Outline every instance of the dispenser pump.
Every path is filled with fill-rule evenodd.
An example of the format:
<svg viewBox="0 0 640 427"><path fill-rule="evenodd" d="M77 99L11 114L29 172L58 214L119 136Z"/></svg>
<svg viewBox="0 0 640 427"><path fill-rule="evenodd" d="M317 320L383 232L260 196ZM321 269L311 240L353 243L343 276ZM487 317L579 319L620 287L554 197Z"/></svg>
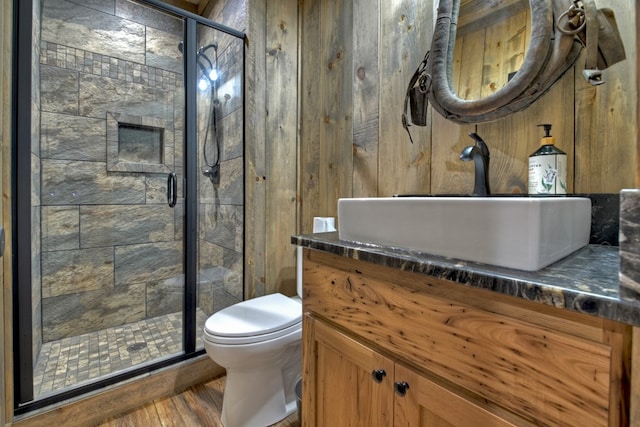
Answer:
<svg viewBox="0 0 640 427"><path fill-rule="evenodd" d="M536 125L539 127L543 127L544 129L545 134L543 138L541 138L541 142L540 140L542 146L547 145L554 145L555 143L555 138L551 135L551 131L552 125L550 124L540 124Z"/></svg>
<svg viewBox="0 0 640 427"><path fill-rule="evenodd" d="M567 189L566 185L567 157L565 152L555 147L555 139L551 134L552 124L539 124L538 127L543 127L545 134L540 141L541 147L529 157L529 173L528 192L532 195L557 195L566 194Z"/></svg>

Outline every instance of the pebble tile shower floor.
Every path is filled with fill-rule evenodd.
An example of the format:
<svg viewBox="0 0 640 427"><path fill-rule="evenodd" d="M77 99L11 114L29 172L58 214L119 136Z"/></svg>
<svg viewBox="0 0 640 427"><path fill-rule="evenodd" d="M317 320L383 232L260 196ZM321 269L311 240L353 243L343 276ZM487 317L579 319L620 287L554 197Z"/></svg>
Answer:
<svg viewBox="0 0 640 427"><path fill-rule="evenodd" d="M150 361L179 353L182 348L182 313L178 312L98 331L46 343L42 345L34 371L34 396L40 397L104 375L116 372ZM207 318L206 314L198 309L196 314L198 331L201 331ZM203 348L201 334L197 333L196 348Z"/></svg>

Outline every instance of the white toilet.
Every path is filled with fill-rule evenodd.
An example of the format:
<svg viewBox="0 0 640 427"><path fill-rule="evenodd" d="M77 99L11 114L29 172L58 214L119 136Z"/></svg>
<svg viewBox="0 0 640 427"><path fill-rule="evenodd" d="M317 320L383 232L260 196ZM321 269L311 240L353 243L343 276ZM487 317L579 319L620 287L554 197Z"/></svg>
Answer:
<svg viewBox="0 0 640 427"><path fill-rule="evenodd" d="M217 364L226 369L227 376L223 399L222 422L225 427L264 427L277 422L296 411L295 384L301 375L302 309L302 248L298 246L296 277L298 296L289 297L276 293L241 302L215 313L206 321L203 333L204 345L209 357ZM315 217L313 233L335 231L334 218Z"/></svg>
<svg viewBox="0 0 640 427"><path fill-rule="evenodd" d="M225 427L264 427L281 420L296 410L295 384L301 373L302 303L300 297L302 290L301 274L298 267L298 297L289 297L276 293L241 302L215 313L206 321L203 334L205 350L213 361L226 369L227 375L222 408L222 422Z"/></svg>

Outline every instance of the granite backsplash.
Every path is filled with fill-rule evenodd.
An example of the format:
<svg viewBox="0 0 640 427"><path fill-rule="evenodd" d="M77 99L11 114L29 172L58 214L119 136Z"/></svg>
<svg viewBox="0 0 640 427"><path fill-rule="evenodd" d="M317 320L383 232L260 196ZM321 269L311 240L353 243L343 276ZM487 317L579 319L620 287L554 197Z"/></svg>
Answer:
<svg viewBox="0 0 640 427"><path fill-rule="evenodd" d="M640 189L634 189L632 190L623 190L620 195L620 297L627 300L640 301Z"/></svg>

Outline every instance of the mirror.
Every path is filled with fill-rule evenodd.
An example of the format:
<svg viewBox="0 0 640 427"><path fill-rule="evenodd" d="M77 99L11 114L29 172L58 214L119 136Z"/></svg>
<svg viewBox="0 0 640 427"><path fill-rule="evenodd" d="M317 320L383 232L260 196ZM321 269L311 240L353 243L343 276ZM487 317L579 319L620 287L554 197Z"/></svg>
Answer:
<svg viewBox="0 0 640 427"><path fill-rule="evenodd" d="M431 47L409 82L402 115L403 127L408 131L412 124L422 125L428 103L445 118L460 124L488 122L525 109L547 91L577 60L582 48L586 45L586 57L583 75L591 85L603 84L600 70L625 58L624 51L612 11L608 9L597 9L594 0L500 0L439 0ZM411 123L407 113L408 105L411 110ZM469 64L481 62L480 68ZM472 59L478 56L482 57L480 62Z"/></svg>
<svg viewBox="0 0 640 427"><path fill-rule="evenodd" d="M489 0L461 0L458 17L451 78L453 91L462 99L469 100L481 99L495 92L506 84L522 66L528 48L531 31L531 16L528 0L507 0L500 2Z"/></svg>

